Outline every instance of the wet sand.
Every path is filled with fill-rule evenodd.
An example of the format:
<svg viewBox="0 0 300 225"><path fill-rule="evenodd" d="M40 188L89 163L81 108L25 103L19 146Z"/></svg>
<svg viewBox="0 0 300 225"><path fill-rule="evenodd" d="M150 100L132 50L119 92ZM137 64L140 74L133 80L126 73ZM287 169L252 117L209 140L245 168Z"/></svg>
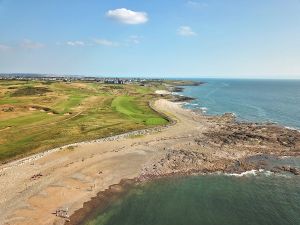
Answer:
<svg viewBox="0 0 300 225"><path fill-rule="evenodd" d="M65 223L65 219L56 216L55 211L60 208L68 209L68 215L72 214L100 192L115 184L119 184L121 180L134 179L144 180L156 177L199 172L230 171L240 172L250 169L264 168L263 162L255 163L247 161L248 157L265 154L271 154L277 156L298 156L300 151L300 133L273 125L247 124L237 123L229 113L223 116L205 116L181 108L180 104L174 103L162 99L155 102L153 106L156 110L165 114L175 122L170 126L143 132L126 135L99 140L96 142L78 143L72 148L64 148L33 156L24 160L16 161L0 166L0 224L20 225L43 224L48 225Z"/></svg>

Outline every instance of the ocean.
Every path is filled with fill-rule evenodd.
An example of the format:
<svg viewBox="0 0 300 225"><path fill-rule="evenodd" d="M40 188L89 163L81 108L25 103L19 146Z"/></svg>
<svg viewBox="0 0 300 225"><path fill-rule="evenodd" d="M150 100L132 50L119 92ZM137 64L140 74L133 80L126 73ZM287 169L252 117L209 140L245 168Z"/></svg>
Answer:
<svg viewBox="0 0 300 225"><path fill-rule="evenodd" d="M243 176L225 174L167 178L135 186L123 197L112 203L103 211L95 212L92 217L85 221L84 225L254 225L300 225L300 177L289 174L274 174L265 171L257 174L247 173ZM207 83L200 86L185 87L184 91L176 94L188 95L197 99L185 105L186 108L201 109L206 113L215 115L227 112L235 113L239 120L258 122L271 122L299 129L300 125L300 81L274 80L243 80L201 79ZM300 167L300 161L295 161L297 167Z"/></svg>
<svg viewBox="0 0 300 225"><path fill-rule="evenodd" d="M219 115L228 112L234 113L238 119L245 121L260 122L270 122L277 123L284 126L300 129L300 80L248 80L226 79L200 79L206 83L200 86L190 86L184 87L184 91L180 94L196 98L196 100L186 104L185 107L195 109L201 109L205 113L215 115Z"/></svg>
<svg viewBox="0 0 300 225"><path fill-rule="evenodd" d="M110 205L107 209L85 223L87 225L255 225L300 225L300 177L295 177L268 175L263 174L255 176L250 175L242 177L219 175L211 175L165 179L136 186L124 197Z"/></svg>

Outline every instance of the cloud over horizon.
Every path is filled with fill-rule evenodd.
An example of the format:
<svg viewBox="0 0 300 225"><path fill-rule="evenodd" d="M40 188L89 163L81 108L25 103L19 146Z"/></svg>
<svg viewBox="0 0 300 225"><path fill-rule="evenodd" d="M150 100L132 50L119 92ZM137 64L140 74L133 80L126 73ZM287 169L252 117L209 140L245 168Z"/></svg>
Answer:
<svg viewBox="0 0 300 225"><path fill-rule="evenodd" d="M22 48L27 49L39 49L45 47L45 45L41 43L32 41L33 40L25 39L24 39L20 45Z"/></svg>
<svg viewBox="0 0 300 225"><path fill-rule="evenodd" d="M2 51L9 50L11 47L7 45L1 44L0 45L0 51Z"/></svg>
<svg viewBox="0 0 300 225"><path fill-rule="evenodd" d="M95 44L109 47L117 47L120 45L118 44L120 43L116 42L110 40L104 39L93 39L93 40Z"/></svg>
<svg viewBox="0 0 300 225"><path fill-rule="evenodd" d="M85 46L85 43L82 41L68 41L66 44L70 46Z"/></svg>
<svg viewBox="0 0 300 225"><path fill-rule="evenodd" d="M134 11L124 8L118 8L120 9L110 10L106 13L106 16L111 19L115 20L121 23L133 25L142 24L148 22L148 14L145 12L140 12Z"/></svg>

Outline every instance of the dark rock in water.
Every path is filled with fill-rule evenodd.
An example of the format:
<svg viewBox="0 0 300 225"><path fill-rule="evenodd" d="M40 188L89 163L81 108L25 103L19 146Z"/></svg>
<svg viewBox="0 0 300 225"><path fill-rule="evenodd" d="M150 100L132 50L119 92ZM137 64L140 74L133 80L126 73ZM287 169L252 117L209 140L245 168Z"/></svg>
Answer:
<svg viewBox="0 0 300 225"><path fill-rule="evenodd" d="M182 87L172 87L170 91L175 92L181 92L185 89Z"/></svg>
<svg viewBox="0 0 300 225"><path fill-rule="evenodd" d="M185 96L183 96L177 95L172 98L174 99L171 99L171 101L176 102L185 102L194 100L196 99L191 97Z"/></svg>
<svg viewBox="0 0 300 225"><path fill-rule="evenodd" d="M277 166L273 168L272 168L271 172L273 172L278 173L283 171L292 173L292 174L296 175L300 175L300 168L294 167L289 165L285 165L283 166Z"/></svg>
<svg viewBox="0 0 300 225"><path fill-rule="evenodd" d="M294 174L295 175L300 175L300 169L298 168L292 167L291 169L290 167L290 172Z"/></svg>
<svg viewBox="0 0 300 225"><path fill-rule="evenodd" d="M299 169L295 167L287 166L283 166L280 168L284 171L292 173L295 175L300 175L300 169Z"/></svg>
<svg viewBox="0 0 300 225"><path fill-rule="evenodd" d="M180 84L180 86L199 86L204 84L207 82L195 81L190 81L192 82L188 82Z"/></svg>
<svg viewBox="0 0 300 225"><path fill-rule="evenodd" d="M279 167L273 167L270 171L274 173L278 173L282 172L281 168Z"/></svg>
<svg viewBox="0 0 300 225"><path fill-rule="evenodd" d="M300 175L300 169L299 169L295 167L291 167L290 170L290 172L296 175Z"/></svg>
<svg viewBox="0 0 300 225"><path fill-rule="evenodd" d="M178 84L178 82L175 84L179 86L173 86L169 87L169 91L174 92L182 92L184 90L184 86L199 86L203 84L205 84L205 82L191 81L187 81L183 82L179 82Z"/></svg>
<svg viewBox="0 0 300 225"><path fill-rule="evenodd" d="M233 113L225 113L221 116L225 118L226 117L235 118L235 114Z"/></svg>
<svg viewBox="0 0 300 225"><path fill-rule="evenodd" d="M204 82L198 81L200 82L195 82L190 86L199 86L207 83L205 82Z"/></svg>

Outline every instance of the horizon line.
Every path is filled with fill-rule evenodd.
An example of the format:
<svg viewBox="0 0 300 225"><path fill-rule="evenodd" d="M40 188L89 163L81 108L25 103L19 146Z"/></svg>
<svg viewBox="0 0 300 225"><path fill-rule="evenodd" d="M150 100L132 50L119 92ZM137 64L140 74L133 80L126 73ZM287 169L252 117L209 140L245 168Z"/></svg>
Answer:
<svg viewBox="0 0 300 225"><path fill-rule="evenodd" d="M94 77L103 77L103 78L107 77L112 78L112 77L133 78L144 78L151 79L149 78L158 79L249 79L270 80L300 80L300 78L300 74L295 76L299 76L299 77L280 77L283 76L288 76L286 75L277 75L274 77L265 77L265 75L253 75L256 77L252 77L247 75L245 77L241 76L230 76L226 77L217 75L213 76L206 75L204 76L200 75L195 76L189 75L190 76L184 75L178 75L180 76L172 75L164 75L166 76L158 75L126 75L100 75L84 74L86 75L81 74L61 73L47 73L25 72L0 72L0 76L3 75L44 75L65 76L73 76Z"/></svg>

